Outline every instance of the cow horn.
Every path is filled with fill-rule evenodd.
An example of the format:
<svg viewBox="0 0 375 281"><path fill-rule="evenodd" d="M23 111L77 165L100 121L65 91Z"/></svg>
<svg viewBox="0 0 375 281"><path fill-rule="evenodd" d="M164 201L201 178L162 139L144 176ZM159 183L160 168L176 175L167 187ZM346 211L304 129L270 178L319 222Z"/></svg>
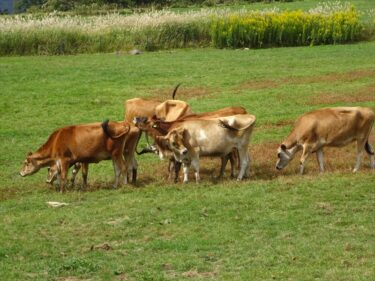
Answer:
<svg viewBox="0 0 375 281"><path fill-rule="evenodd" d="M175 98L176 93L178 89L181 84L180 82L179 84L177 84L173 91L172 96L173 101Z"/></svg>

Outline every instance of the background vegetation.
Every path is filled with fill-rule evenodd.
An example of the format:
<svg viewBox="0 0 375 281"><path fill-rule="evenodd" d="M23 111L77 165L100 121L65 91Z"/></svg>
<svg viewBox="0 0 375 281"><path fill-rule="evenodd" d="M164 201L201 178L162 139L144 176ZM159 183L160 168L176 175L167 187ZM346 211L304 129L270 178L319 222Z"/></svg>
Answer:
<svg viewBox="0 0 375 281"><path fill-rule="evenodd" d="M0 57L1 96L0 105L0 238L0 280L284 280L375 280L374 171L369 170L366 156L361 171L355 175L350 172L355 162L355 146L326 150L327 173L320 176L314 156L309 159L305 177L298 176L298 158L281 173L275 171L276 148L289 131L294 120L305 111L328 106L360 105L375 107L375 42L346 45L247 50L189 49L147 53L142 55L106 54L67 56L16 57ZM139 187L128 186L112 190L113 170L110 160L90 166L88 190L73 189L62 196L45 184L46 170L26 178L19 178L20 163L28 151L37 149L54 129L66 125L100 121L106 119L121 120L124 114L123 101L135 97L144 97L166 99L177 82L183 83L176 97L188 102L197 113L232 105L241 105L258 117L250 146L253 161L251 178L238 184L227 176L221 182L215 179L219 164L218 159L205 159L202 164L202 184L169 184L166 179L166 164L152 155L139 158ZM47 208L47 201L67 202L71 205L59 209ZM375 146L374 131L369 141Z"/></svg>

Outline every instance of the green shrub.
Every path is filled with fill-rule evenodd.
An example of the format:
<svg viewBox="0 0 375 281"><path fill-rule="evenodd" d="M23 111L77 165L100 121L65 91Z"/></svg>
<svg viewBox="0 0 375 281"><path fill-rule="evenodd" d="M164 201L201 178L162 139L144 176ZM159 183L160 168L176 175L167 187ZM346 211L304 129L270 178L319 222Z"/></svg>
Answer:
<svg viewBox="0 0 375 281"><path fill-rule="evenodd" d="M233 48L247 47L252 48L258 48L266 46L293 46L342 43L355 41L360 38L362 29L357 11L353 7L346 10L333 12L327 15L320 13L311 13L299 11L271 12L253 12L246 14L238 14L232 15L222 18L217 17L213 19L211 27L213 45L220 48L228 47Z"/></svg>

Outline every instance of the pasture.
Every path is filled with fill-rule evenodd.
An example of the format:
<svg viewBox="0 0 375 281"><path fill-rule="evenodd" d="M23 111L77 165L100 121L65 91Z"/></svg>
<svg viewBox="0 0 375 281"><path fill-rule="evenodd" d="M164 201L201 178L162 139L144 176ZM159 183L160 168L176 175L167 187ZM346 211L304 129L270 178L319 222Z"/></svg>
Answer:
<svg viewBox="0 0 375 281"><path fill-rule="evenodd" d="M320 175L314 156L309 159L304 177L298 175L298 158L282 172L275 171L276 148L288 133L294 120L301 114L312 109L330 106L359 105L375 107L375 41L350 45L322 46L253 50L188 49L156 52L133 56L121 53L68 56L28 57L0 57L0 122L0 280L375 280L375 192L374 187L375 173L368 168L368 158L364 157L361 171L354 175L350 171L356 161L354 144L340 149L328 149L326 153L327 173ZM223 180L216 180L219 166L219 159L205 159L202 164L201 184L173 184L166 181L166 164L153 155L139 156L139 182L137 186L126 186L112 190L113 170L110 161L90 166L87 191L75 189L61 195L44 183L47 173L45 169L30 177L22 178L18 175L20 164L28 151L34 151L43 144L54 129L66 125L109 120L122 120L124 115L123 101L135 97L167 99L175 85L182 82L177 98L187 101L196 113L231 106L243 106L258 118L249 149L252 155L251 178L242 182L234 182L227 174ZM47 200L70 203L63 208L53 209L46 205ZM374 129L369 141L375 146Z"/></svg>

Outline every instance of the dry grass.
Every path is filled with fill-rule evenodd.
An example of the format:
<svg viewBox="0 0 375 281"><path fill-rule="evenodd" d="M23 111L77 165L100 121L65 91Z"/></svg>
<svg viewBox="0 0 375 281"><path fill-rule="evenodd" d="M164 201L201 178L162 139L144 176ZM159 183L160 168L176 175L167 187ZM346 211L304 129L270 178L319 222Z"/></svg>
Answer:
<svg viewBox="0 0 375 281"><path fill-rule="evenodd" d="M339 102L351 104L352 103L364 102L375 101L375 84L371 84L364 87L358 91L354 92L336 92L322 93L318 93L311 97L307 103L307 104L311 105L330 104L341 103Z"/></svg>
<svg viewBox="0 0 375 281"><path fill-rule="evenodd" d="M307 77L301 76L291 76L273 80L268 79L251 81L246 81L241 84L234 89L236 90L258 90L269 89L279 87L286 85L299 85L315 83L321 83L344 82L351 82L366 78L370 78L375 76L375 69L358 69L358 70L340 73L335 73L316 76ZM375 88L373 84L368 91L369 92Z"/></svg>

